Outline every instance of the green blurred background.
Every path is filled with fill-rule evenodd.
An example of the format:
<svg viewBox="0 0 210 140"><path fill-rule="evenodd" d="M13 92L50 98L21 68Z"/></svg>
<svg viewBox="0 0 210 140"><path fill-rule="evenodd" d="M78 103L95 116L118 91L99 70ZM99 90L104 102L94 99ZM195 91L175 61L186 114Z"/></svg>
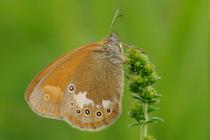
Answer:
<svg viewBox="0 0 210 140"><path fill-rule="evenodd" d="M208 127L208 55L208 6L207 1L203 0L129 0L64 0L0 0L0 63L1 67L0 78L0 140L77 140L139 140L139 128L127 128L131 120L126 113L129 111L130 98L130 94L125 91L122 103L123 110L121 116L117 122L107 129L96 133L84 132L74 129L64 122L42 118L33 113L24 100L24 92L27 86L34 76L46 65L53 60L67 51L87 43L99 41L106 36L111 19L117 8L123 8L123 17L113 29L118 32L122 41L126 43L141 47L146 52L157 67L159 75L163 78L154 86L163 96L159 105L161 109L155 114L164 118L165 122L152 126L149 132L155 135L158 140L205 140L210 139Z"/></svg>

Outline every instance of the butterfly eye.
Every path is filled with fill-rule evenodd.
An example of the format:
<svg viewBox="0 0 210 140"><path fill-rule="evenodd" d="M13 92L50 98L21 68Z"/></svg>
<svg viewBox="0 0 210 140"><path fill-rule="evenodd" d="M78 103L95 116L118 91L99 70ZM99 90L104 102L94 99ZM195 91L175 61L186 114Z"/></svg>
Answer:
<svg viewBox="0 0 210 140"><path fill-rule="evenodd" d="M98 117L102 116L102 112L101 111L97 111L96 114L97 118Z"/></svg>
<svg viewBox="0 0 210 140"><path fill-rule="evenodd" d="M78 108L76 111L77 114L80 114L81 112L80 108L79 110Z"/></svg>
<svg viewBox="0 0 210 140"><path fill-rule="evenodd" d="M69 107L72 108L75 106L75 102L74 101L70 101L69 103Z"/></svg>
<svg viewBox="0 0 210 140"><path fill-rule="evenodd" d="M72 92L76 89L75 88L74 84L70 84L68 87L68 89L71 93Z"/></svg>
<svg viewBox="0 0 210 140"><path fill-rule="evenodd" d="M89 116L91 113L92 112L88 109L84 109L86 110L84 111L87 116Z"/></svg>
<svg viewBox="0 0 210 140"><path fill-rule="evenodd" d="M50 99L50 94L46 94L48 93L44 94L43 99L45 101L49 101Z"/></svg>
<svg viewBox="0 0 210 140"><path fill-rule="evenodd" d="M108 111L106 112L110 114L111 113L111 109L109 108L108 107L106 111Z"/></svg>

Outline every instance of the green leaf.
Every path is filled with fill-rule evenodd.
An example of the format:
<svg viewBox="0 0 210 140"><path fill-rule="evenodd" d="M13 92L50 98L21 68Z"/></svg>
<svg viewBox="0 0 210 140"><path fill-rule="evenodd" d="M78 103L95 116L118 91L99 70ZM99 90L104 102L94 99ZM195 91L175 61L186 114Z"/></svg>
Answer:
<svg viewBox="0 0 210 140"><path fill-rule="evenodd" d="M134 93L133 96L133 98L138 100L142 102L144 102L144 99L136 93Z"/></svg>
<svg viewBox="0 0 210 140"><path fill-rule="evenodd" d="M159 107L155 107L151 105L150 105L148 109L148 113L161 109Z"/></svg>
<svg viewBox="0 0 210 140"><path fill-rule="evenodd" d="M146 125L152 123L162 122L165 121L161 118L157 117L153 117L151 118L143 124Z"/></svg>
<svg viewBox="0 0 210 140"><path fill-rule="evenodd" d="M135 123L131 123L131 124L127 126L130 127L140 126L140 123L138 122L133 122Z"/></svg>

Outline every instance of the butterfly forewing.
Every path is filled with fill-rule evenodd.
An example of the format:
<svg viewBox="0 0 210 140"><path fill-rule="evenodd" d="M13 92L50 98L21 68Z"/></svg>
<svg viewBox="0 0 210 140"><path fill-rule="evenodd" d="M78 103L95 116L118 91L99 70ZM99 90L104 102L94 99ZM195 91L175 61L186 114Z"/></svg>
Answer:
<svg viewBox="0 0 210 140"><path fill-rule="evenodd" d="M28 87L25 93L25 98L28 103L34 112L41 116L46 117L57 119L59 119L62 117L60 114L61 103L62 101L66 84L68 83L69 77L80 63L91 51L92 53L92 49L98 45L95 44L91 44L93 45L87 45L76 50L61 57L54 62L49 65L38 74L32 81Z"/></svg>

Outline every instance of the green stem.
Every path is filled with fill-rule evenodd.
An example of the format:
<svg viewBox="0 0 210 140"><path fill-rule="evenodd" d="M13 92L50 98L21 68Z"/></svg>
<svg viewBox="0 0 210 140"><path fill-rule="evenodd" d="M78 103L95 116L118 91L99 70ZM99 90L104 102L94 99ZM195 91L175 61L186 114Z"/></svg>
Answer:
<svg viewBox="0 0 210 140"><path fill-rule="evenodd" d="M143 140L144 135L143 134L143 125L141 125L140 128L140 140Z"/></svg>
<svg viewBox="0 0 210 140"><path fill-rule="evenodd" d="M147 122L149 118L148 113L148 103L145 103L144 106L144 112L145 122ZM147 136L147 132L148 128L146 123L143 127L144 131L143 129L144 134L144 138L148 137Z"/></svg>
<svg viewBox="0 0 210 140"><path fill-rule="evenodd" d="M141 125L140 128L140 140L144 140L147 136L148 129L147 124L143 124L145 125ZM143 105L144 109L144 115L145 121L143 122L147 122L149 118L148 113L148 103L144 103Z"/></svg>

